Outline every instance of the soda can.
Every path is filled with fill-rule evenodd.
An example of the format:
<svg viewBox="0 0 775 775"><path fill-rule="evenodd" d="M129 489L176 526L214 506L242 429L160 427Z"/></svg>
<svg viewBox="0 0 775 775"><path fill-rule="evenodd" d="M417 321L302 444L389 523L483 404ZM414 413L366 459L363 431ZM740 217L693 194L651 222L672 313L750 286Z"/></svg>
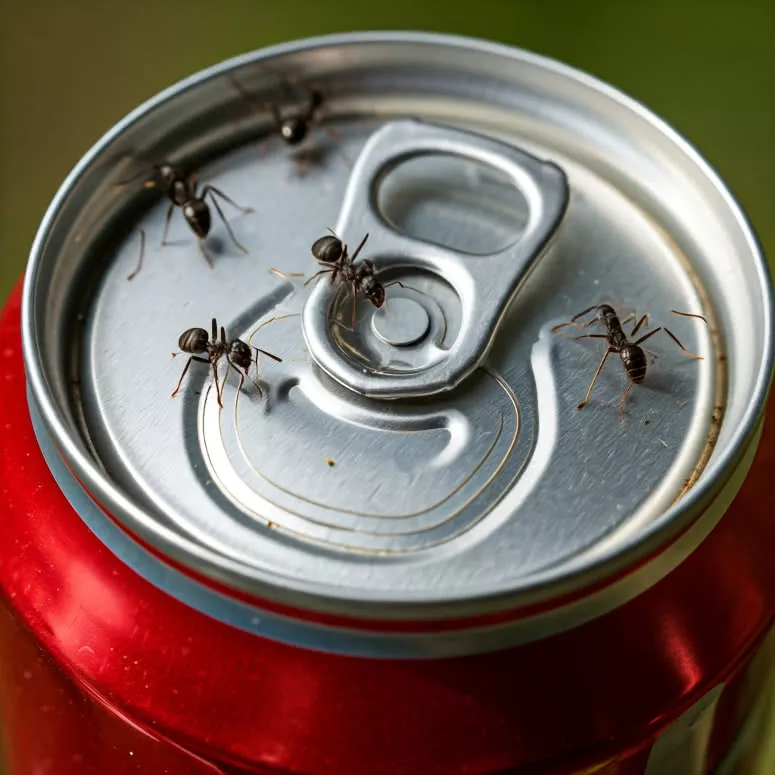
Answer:
<svg viewBox="0 0 775 775"><path fill-rule="evenodd" d="M775 522L769 517L767 473L775 459L775 427L762 422L773 363L772 291L766 265L747 219L715 173L683 139L641 105L589 76L539 56L487 42L424 34L368 33L299 41L241 56L183 81L139 107L99 141L68 176L42 221L24 279L3 312L4 363L0 456L5 509L0 574L4 603L0 661L7 773L296 773L300 775L562 774L653 775L754 772L764 739L775 644Z"/></svg>

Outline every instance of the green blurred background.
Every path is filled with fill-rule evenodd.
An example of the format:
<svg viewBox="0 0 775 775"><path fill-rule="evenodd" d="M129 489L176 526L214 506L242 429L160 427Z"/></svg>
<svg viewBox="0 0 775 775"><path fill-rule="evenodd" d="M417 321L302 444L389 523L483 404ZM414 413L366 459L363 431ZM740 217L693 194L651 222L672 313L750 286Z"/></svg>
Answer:
<svg viewBox="0 0 775 775"><path fill-rule="evenodd" d="M99 0L0 0L0 291L4 295L23 268L33 234L47 204L68 170L99 136L134 106L181 77L235 54L280 41L329 32L368 29L415 29L452 32L497 39L558 58L608 81L648 105L692 141L721 174L742 202L770 255L775 255L775 6L775 0L586 0L477 0L383 0L357 3L349 0L136 0L130 3Z"/></svg>
<svg viewBox="0 0 775 775"><path fill-rule="evenodd" d="M322 33L370 29L414 29L457 33L496 39L560 59L610 82L652 108L694 143L727 182L748 213L770 257L775 256L775 18L775 0L635 0L480 0L470 3L448 0L390 0L355 3L344 0L142 0L120 3L101 0L0 0L0 291L4 296L22 271L34 232L47 204L68 170L101 134L137 104L178 79L224 58L272 43Z"/></svg>

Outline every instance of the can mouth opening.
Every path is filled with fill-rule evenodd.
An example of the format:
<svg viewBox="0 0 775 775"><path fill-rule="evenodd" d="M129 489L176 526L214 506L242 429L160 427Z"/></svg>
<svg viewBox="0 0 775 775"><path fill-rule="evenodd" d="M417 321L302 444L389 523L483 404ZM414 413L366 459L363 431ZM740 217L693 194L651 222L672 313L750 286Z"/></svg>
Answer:
<svg viewBox="0 0 775 775"><path fill-rule="evenodd" d="M638 560L658 552L700 517L736 468L757 429L772 371L772 298L767 268L748 222L717 176L683 140L642 107L602 83L555 62L502 46L452 37L374 32L301 41L232 59L182 82L141 106L101 139L70 174L50 206L33 245L23 291L23 342L31 399L57 449L94 499L130 532L182 566L260 597L294 605L370 618L457 617L527 606L589 587L633 567ZM343 117L375 114L365 107L373 90L381 87L380 110L400 116L421 103L423 115L489 127L495 135L517 131L527 146L537 137L575 168L586 164L613 187L620 185L637 203L689 263L684 268L711 319L711 329L695 334L704 351L718 356L704 367L708 386L701 397L711 418L708 433L686 455L697 462L684 465L684 490L656 516L635 520L559 562L493 582L472 572L464 593L455 587L381 589L342 585L237 559L226 547L183 529L144 486L116 480L103 452L108 448L121 460L120 438L93 427L94 408L78 383L85 358L119 358L134 333L127 327L110 352L83 351L78 344L95 335L90 313L97 297L104 300L109 257L139 238L125 225L150 205L147 191L128 196L121 182L136 171L135 148L156 161L171 156L194 166L241 145L240 154L255 154L255 134L270 130L270 117L248 113L224 76L233 71L247 88L266 91L270 76L254 64L280 60L339 86L332 112ZM383 212L398 227L421 232L405 199L391 198L391 177L383 182ZM517 410L503 419L492 449L506 449L523 418ZM502 102L477 106L477 87L491 81L502 85ZM125 282L110 295L111 305L126 302L137 287ZM547 95L539 110L527 111L525 95L538 88ZM271 305L281 305L291 293L289 284L278 283ZM182 284L191 283L186 261L180 261L172 275ZM463 97L452 88L457 74L466 72L469 86ZM203 300L215 307L218 288L200 286ZM137 385L150 374L149 363L136 363ZM580 117L572 132L562 125L568 110ZM245 218L238 227L258 235L261 227ZM249 330L248 322L235 319L229 322L234 331ZM406 560L407 567L424 565L427 555ZM313 551L316 563L325 561L327 548ZM567 103L554 109L551 102L562 93ZM224 256L232 248L222 233ZM499 240L518 237L518 232L503 233ZM367 564L368 554L351 562ZM427 91L439 94L427 103ZM509 203L518 214L520 201ZM237 266L226 256L222 265Z"/></svg>

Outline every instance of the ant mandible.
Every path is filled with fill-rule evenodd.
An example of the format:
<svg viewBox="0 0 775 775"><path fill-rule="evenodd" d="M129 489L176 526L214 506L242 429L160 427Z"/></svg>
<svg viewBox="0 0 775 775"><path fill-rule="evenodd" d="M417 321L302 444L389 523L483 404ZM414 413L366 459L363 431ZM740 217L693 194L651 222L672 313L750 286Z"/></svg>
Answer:
<svg viewBox="0 0 775 775"><path fill-rule="evenodd" d="M376 269L372 261L364 260L356 265L355 261L369 237L367 233L351 257L347 246L329 227L330 234L320 238L313 243L311 251L318 263L326 267L318 271L305 282L305 286L320 276L329 273L331 284L342 283L351 291L353 298L352 320L351 325L355 325L358 292L362 293L376 308L382 307L385 301L385 289L394 285L405 287L399 280L383 285L376 277Z"/></svg>
<svg viewBox="0 0 775 775"><path fill-rule="evenodd" d="M648 314L643 315L637 322L628 337L624 332L617 313L610 304L601 304L591 306L577 314L568 321L553 327L550 331L555 332L566 326L575 324L577 320L594 310L597 314L581 328L598 324L606 331L602 334L584 334L573 339L593 338L606 340L607 346L584 398L576 407L580 410L587 404L595 384L609 355L613 353L619 355L629 382L626 386L619 403L619 412L622 416L625 400L633 385L643 383L647 372L647 359L641 344L659 332L664 331L678 346L685 356L700 361L703 357L689 352L668 328L661 326L647 333L633 342L629 341L648 321ZM670 310L675 314L685 317L698 318L707 324L707 320L701 315ZM634 313L625 322L634 318Z"/></svg>
<svg viewBox="0 0 775 775"><path fill-rule="evenodd" d="M164 231L161 242L162 246L166 245L171 218L175 208L180 208L185 220L198 239L201 252L212 270L213 266L212 259L205 245L205 240L211 229L211 214L207 196L215 207L233 243L244 253L248 253L247 249L238 241L216 197L219 197L244 213L253 213L253 208L240 206L223 192L210 184L203 185L201 191L197 191L198 174L187 175L178 167L168 162L153 165L155 177L144 184L149 189L158 188L170 201L166 216ZM127 279L131 280L138 274L142 266L144 254L144 237L137 266Z"/></svg>
<svg viewBox="0 0 775 775"><path fill-rule="evenodd" d="M229 365L234 367L240 374L238 393L243 386L245 377L249 375L249 368L253 361L250 345L239 339L228 340L223 325L220 329L220 340L217 336L218 330L216 319L213 317L210 337L205 329L196 327L188 329L180 335L178 344L181 351L190 355L171 397L176 396L192 361L209 364L211 366L219 406L223 409L222 396L222 388L218 383L217 366L220 360L225 357ZM256 378L258 377L258 352L282 363L282 359L260 348L252 348L257 350L255 361ZM253 381L261 396L263 393L257 379ZM228 373L228 369L224 379L224 387Z"/></svg>

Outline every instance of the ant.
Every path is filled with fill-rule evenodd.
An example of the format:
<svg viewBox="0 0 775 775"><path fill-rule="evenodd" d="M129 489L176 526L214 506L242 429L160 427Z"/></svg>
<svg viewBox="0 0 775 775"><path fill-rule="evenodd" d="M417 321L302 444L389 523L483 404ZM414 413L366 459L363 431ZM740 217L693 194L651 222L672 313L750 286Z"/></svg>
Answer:
<svg viewBox="0 0 775 775"><path fill-rule="evenodd" d="M216 319L213 317L210 337L205 329L196 327L188 329L180 335L178 344L181 351L188 353L189 357L175 389L171 396L176 396L192 361L211 364L219 407L223 408L222 397L222 388L218 385L217 364L225 356L229 365L234 367L240 374L240 381L237 392L242 388L245 378L253 361L251 350L251 346L239 339L228 340L223 326L220 327L220 341L217 337L218 329ZM255 360L256 366L256 376L258 376L258 352L262 353L278 362L282 362L281 358L259 348L255 348L257 352ZM264 395L257 381L253 380L260 395ZM227 368L224 384L229 372ZM174 358L178 353L173 353Z"/></svg>
<svg viewBox="0 0 775 775"><path fill-rule="evenodd" d="M321 87L308 85L303 87L308 96L308 102L302 109L284 117L278 105L273 102L257 104L255 100L244 88L232 74L230 79L241 96L256 110L269 108L277 131L282 140L289 146L294 148L300 146L309 135L310 131L321 124L325 107L326 98L325 93ZM286 91L290 92L297 83L297 78L284 74L281 78ZM329 127L324 127L335 143L340 139L337 133ZM303 171L312 156L299 160L299 170ZM347 158L340 152L347 163Z"/></svg>
<svg viewBox="0 0 775 775"><path fill-rule="evenodd" d="M310 277L304 284L305 286L323 274L330 274L331 285L335 284L337 279L351 290L353 296L352 325L355 325L358 292L362 293L376 308L382 307L385 301L385 289L393 285L406 286L398 280L385 285L375 278L376 269L372 261L364 260L355 265L356 259L369 237L368 232L364 237L352 256L349 255L348 246L329 228L330 234L320 238L313 243L311 251L316 260L325 267Z"/></svg>
<svg viewBox="0 0 775 775"><path fill-rule="evenodd" d="M607 346L583 401L577 405L577 409L582 409L588 402L594 386L609 355L613 353L619 355L629 381L619 402L619 414L623 415L623 407L628 394L634 384L640 384L644 381L647 370L647 358L641 344L660 331L664 331L678 346L685 356L700 361L703 357L689 352L668 328L661 326L647 333L632 343L629 339L636 335L643 325L648 323L648 314L643 315L637 322L628 337L623 331L622 324L613 307L607 304L592 305L564 323L555 326L551 329L553 333L566 326L575 324L578 319L595 310L596 316L580 327L584 328L597 323L607 332L602 334L587 334L575 337L575 339L594 338L606 340ZM708 324L704 316L671 310L675 315L697 318ZM624 322L635 318L633 313Z"/></svg>
<svg viewBox="0 0 775 775"><path fill-rule="evenodd" d="M242 212L249 213L253 212L253 208L240 206L219 189L209 184L204 185L201 190L197 191L198 174L187 175L178 167L168 162L153 165L155 177L145 182L144 186L149 189L158 188L171 201L166 215L165 226L161 242L162 246L166 245L171 218L175 208L179 206L187 223L198 239L201 251L211 270L214 265L204 243L211 229L211 214L207 196L211 201L225 226L232 241L243 253L248 253L247 249L238 241L220 206L216 196L224 200ZM132 280L141 269L144 255L144 237L137 266L127 279Z"/></svg>

